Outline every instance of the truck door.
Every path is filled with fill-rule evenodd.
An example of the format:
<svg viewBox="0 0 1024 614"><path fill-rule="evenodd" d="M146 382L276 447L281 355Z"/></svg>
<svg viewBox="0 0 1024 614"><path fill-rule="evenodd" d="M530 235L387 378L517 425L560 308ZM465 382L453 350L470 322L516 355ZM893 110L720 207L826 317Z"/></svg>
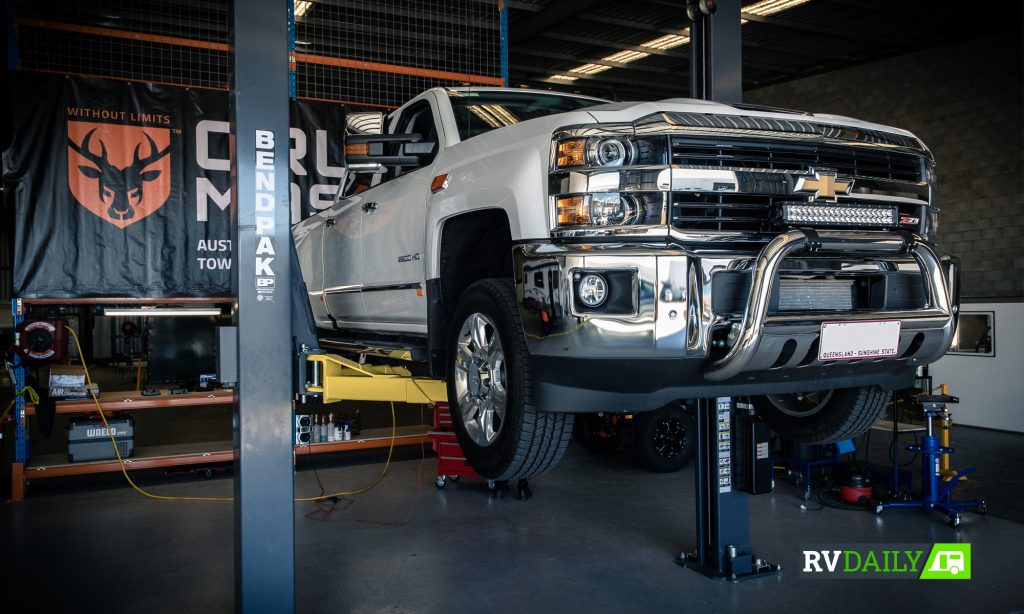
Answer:
<svg viewBox="0 0 1024 614"><path fill-rule="evenodd" d="M425 332L427 305L425 294L425 270L426 213L434 162L440 147L439 128L431 102L425 98L405 109L393 125L395 134L420 134L425 142L433 142L435 146L432 154L422 159L421 166L389 170L389 179L364 194L370 202L362 204L363 266L363 297L368 316L372 321L408 325L407 332Z"/></svg>
<svg viewBox="0 0 1024 614"><path fill-rule="evenodd" d="M358 325L368 321L362 294L362 275L364 263L362 249L362 230L363 214L360 207L365 203L364 193L341 198L329 209L317 216L323 218L323 225L315 231L320 233L322 238L322 253L314 256L322 263L323 295L328 312L340 327L366 328Z"/></svg>

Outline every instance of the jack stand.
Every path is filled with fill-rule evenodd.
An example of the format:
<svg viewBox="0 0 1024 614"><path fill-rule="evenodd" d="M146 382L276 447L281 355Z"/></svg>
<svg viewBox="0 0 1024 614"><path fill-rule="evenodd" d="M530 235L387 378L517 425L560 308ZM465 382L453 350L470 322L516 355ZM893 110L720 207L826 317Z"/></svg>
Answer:
<svg viewBox="0 0 1024 614"><path fill-rule="evenodd" d="M927 434L920 445L907 445L906 450L921 454L922 460L922 484L920 501L895 501L883 504L883 508L919 508L925 511L938 511L946 514L952 527L959 526L963 512L973 509L982 514L988 513L985 500L953 501L952 490L959 481L975 471L974 467L955 473L943 484L943 477L941 469L941 459L955 452L953 448L940 445L939 437L934 434L934 421L948 419L947 403L958 403L957 396L944 395L918 395L914 397L916 403L920 405L923 411L927 425Z"/></svg>
<svg viewBox="0 0 1024 614"><path fill-rule="evenodd" d="M950 448L950 432L953 424L951 414L947 411L941 419L940 432L941 432L940 445L945 448ZM959 475L956 470L950 467L950 455L943 455L941 459L941 473L943 481L951 481L955 476L959 480L967 481L968 477ZM947 384L940 384L940 395L948 395L948 388Z"/></svg>
<svg viewBox="0 0 1024 614"><path fill-rule="evenodd" d="M700 399L697 405L697 427L695 472L697 515L697 545L694 551L682 555L676 560L679 564L698 571L711 578L739 581L782 572L781 566L755 557L749 544L749 523L748 494L737 490L738 482L755 483L751 476L737 475L746 463L734 463L733 433L737 429L734 400L730 397L721 397L716 400ZM767 440L763 444L763 459L770 465ZM747 451L756 458L762 458L760 445L755 442L756 451ZM757 488L751 487L751 491L758 492Z"/></svg>

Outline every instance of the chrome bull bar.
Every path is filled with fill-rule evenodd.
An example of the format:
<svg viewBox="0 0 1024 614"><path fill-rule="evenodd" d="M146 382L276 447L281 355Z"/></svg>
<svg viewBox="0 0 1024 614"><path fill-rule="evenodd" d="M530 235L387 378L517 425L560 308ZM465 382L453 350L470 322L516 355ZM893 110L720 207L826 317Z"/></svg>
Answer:
<svg viewBox="0 0 1024 614"><path fill-rule="evenodd" d="M742 373L755 357L766 329L774 325L784 326L799 321L806 322L843 321L880 319L908 321L922 320L936 322L943 332L941 348L949 348L954 332L955 311L939 257L928 245L916 241L912 234L895 232L819 231L804 229L789 231L778 236L762 249L753 266L750 290L737 340L726 356L714 362L705 373L705 379L712 381L722 381L730 379ZM928 308L895 312L870 312L844 313L833 316L788 314L768 316L770 298L782 263L789 255L799 251L814 254L822 253L872 255L911 254L920 266L927 290Z"/></svg>

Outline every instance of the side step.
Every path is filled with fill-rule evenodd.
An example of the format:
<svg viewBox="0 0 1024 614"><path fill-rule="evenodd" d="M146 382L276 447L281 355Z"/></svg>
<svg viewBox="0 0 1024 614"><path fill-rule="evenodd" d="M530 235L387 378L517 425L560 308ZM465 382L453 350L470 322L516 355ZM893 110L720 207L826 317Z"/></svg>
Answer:
<svg viewBox="0 0 1024 614"><path fill-rule="evenodd" d="M407 343L397 340L392 341L348 340L329 338L320 338L319 343L322 348L348 353L363 354L383 358L413 362L426 362L428 355L426 346Z"/></svg>

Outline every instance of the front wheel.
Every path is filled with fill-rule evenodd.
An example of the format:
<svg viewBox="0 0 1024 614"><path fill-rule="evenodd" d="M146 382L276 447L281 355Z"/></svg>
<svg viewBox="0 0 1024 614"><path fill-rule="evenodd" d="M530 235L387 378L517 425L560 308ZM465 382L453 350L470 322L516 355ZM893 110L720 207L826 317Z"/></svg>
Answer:
<svg viewBox="0 0 1024 614"><path fill-rule="evenodd" d="M538 411L534 406L530 359L522 329L512 281L505 279L485 279L472 284L460 298L453 320L449 344L448 396L455 433L467 461L484 479L504 481L538 476L553 468L563 455L571 436L573 415Z"/></svg>
<svg viewBox="0 0 1024 614"><path fill-rule="evenodd" d="M779 436L790 442L806 444L824 444L854 438L866 432L884 414L891 393L876 387L856 388L762 396L752 398L753 402L759 413Z"/></svg>

